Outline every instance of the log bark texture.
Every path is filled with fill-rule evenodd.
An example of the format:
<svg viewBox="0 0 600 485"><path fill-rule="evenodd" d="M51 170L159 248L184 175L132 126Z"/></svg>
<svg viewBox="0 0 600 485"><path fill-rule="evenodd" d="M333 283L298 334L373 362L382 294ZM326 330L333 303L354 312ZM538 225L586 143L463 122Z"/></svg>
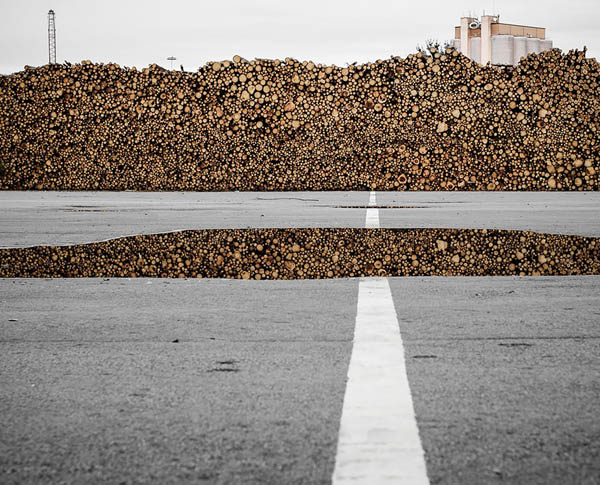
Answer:
<svg viewBox="0 0 600 485"><path fill-rule="evenodd" d="M292 59L247 61L235 55L233 61L211 62L194 73L166 70L155 65L140 70L109 64L50 65L0 77L0 189L87 190L378 190L599 190L600 159L600 67L596 61L575 50L564 55L557 49L528 57L515 68L482 67L452 49L344 67L317 65Z"/></svg>
<svg viewBox="0 0 600 485"><path fill-rule="evenodd" d="M41 246L26 248L0 249L0 277L173 277L258 279L315 279L340 277L399 276L523 276L600 274L600 238L515 231L438 229L244 229L187 231L174 233L133 236L95 243L71 246Z"/></svg>

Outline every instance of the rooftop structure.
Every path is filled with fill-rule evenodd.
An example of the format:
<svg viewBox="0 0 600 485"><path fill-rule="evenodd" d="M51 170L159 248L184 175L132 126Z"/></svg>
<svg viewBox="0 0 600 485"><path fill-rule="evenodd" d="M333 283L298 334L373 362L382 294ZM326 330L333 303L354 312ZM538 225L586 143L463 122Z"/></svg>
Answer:
<svg viewBox="0 0 600 485"><path fill-rule="evenodd" d="M498 15L483 15L480 20L475 17L462 17L460 25L455 27L455 37L452 42L453 46L467 57L481 64L485 65L489 63L500 66L513 66L518 64L521 58L533 53L538 53L552 49L552 41L546 39L546 28L539 27L501 23Z"/></svg>

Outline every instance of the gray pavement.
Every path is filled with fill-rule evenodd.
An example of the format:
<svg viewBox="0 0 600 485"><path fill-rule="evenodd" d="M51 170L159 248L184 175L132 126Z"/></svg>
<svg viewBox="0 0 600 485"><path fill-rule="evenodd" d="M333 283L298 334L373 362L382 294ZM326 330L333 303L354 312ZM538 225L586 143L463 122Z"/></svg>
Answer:
<svg viewBox="0 0 600 485"><path fill-rule="evenodd" d="M356 309L357 281L294 281L256 282L213 280L104 280L100 279L4 280L0 281L0 483L329 483L332 471Z"/></svg>
<svg viewBox="0 0 600 485"><path fill-rule="evenodd" d="M431 483L448 484L508 483L515 484L600 484L600 280L600 276L525 278L493 277L467 278L392 278L390 282L402 333L412 393Z"/></svg>
<svg viewBox="0 0 600 485"><path fill-rule="evenodd" d="M454 192L450 193L440 192L383 192L377 194L378 205L406 207L402 209L380 209L379 213L380 227L385 228L399 227L412 228L428 227L435 228L480 229L503 229L533 231L545 233L581 235L596 237L600 236L600 192Z"/></svg>
<svg viewBox="0 0 600 485"><path fill-rule="evenodd" d="M114 482L133 483L328 483L332 471L358 298L358 280L294 281L169 280L149 279L0 279L0 483ZM600 276L525 278L392 278L390 283L403 336L409 379L431 483L600 483L600 357ZM0 192L0 247L79 243L133 234L198 228L291 227L364 227L368 193L146 193ZM481 227L600 236L600 193L394 193L377 193L377 205L397 208L378 210L381 227Z"/></svg>
<svg viewBox="0 0 600 485"><path fill-rule="evenodd" d="M356 309L358 280L280 281L124 279L0 279L0 388L0 483L40 483L86 481L177 483L327 483L332 469ZM522 278L391 278L390 283L402 332L413 399L432 483L597 483L600 479L600 380L600 276Z"/></svg>
<svg viewBox="0 0 600 485"><path fill-rule="evenodd" d="M99 241L126 235L158 233L197 229L292 227L364 227L364 209L337 209L336 206L365 206L368 202L370 194L358 192L253 193L247 192L241 193L89 192L0 192L0 247L22 247L36 245L64 245Z"/></svg>
<svg viewBox="0 0 600 485"><path fill-rule="evenodd" d="M189 229L286 227L364 227L365 209L370 197L367 192L174 193L124 192L16 192L0 191L0 247L22 247L36 245L64 245L104 240L126 235L168 232ZM509 193L505 192L377 192L378 206L396 206L378 211L381 227L431 228L474 228L532 230L539 232L600 236L600 193L586 192Z"/></svg>

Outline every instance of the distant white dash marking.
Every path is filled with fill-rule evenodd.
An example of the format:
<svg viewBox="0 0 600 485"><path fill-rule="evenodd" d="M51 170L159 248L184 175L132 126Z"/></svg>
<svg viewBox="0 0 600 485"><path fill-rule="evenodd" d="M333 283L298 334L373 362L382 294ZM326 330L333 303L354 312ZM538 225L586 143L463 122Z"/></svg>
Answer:
<svg viewBox="0 0 600 485"><path fill-rule="evenodd" d="M332 479L333 485L358 484L372 485L385 484L429 484L424 456L417 425L406 370L403 345L396 313L388 281L384 278L362 278L360 282L354 340L342 413L334 473ZM370 205L375 205L375 194L371 193ZM367 213L367 227L369 227L369 214Z"/></svg>
<svg viewBox="0 0 600 485"><path fill-rule="evenodd" d="M377 208L375 208L376 204L377 204L376 199L376 194L373 190L370 194L369 205L370 206L367 210L366 221L366 228L379 228L379 212Z"/></svg>

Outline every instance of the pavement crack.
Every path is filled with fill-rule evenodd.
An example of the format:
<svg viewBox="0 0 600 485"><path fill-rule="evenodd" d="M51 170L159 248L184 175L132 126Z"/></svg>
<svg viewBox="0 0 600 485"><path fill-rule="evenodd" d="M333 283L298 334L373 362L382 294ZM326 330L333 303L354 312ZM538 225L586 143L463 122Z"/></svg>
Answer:
<svg viewBox="0 0 600 485"><path fill-rule="evenodd" d="M436 337L420 339L408 339L406 340L412 342L425 341L487 341L510 340L554 340L595 340L600 339L600 336L580 335L569 335L565 336L531 336L509 337L460 337L440 338Z"/></svg>
<svg viewBox="0 0 600 485"><path fill-rule="evenodd" d="M117 339L78 340L60 339L18 339L0 339L0 344L21 344L42 343L65 344L81 345L84 344L111 344L136 343L141 344L180 343L181 339L176 339L168 341L159 339L153 340ZM308 339L304 338L290 339L231 339L208 337L210 338L186 339L186 343L206 343L216 341L220 342L239 343L272 343L276 344L281 343L350 343L354 340L352 338L344 339Z"/></svg>
<svg viewBox="0 0 600 485"><path fill-rule="evenodd" d="M216 362L216 365L207 372L239 372L240 370L238 365L238 361L234 359L228 359L226 360L221 360Z"/></svg>
<svg viewBox="0 0 600 485"><path fill-rule="evenodd" d="M319 199L310 199L294 197L271 198L266 198L258 197L254 200L266 200L270 201L283 200L291 200L308 201L319 202Z"/></svg>

